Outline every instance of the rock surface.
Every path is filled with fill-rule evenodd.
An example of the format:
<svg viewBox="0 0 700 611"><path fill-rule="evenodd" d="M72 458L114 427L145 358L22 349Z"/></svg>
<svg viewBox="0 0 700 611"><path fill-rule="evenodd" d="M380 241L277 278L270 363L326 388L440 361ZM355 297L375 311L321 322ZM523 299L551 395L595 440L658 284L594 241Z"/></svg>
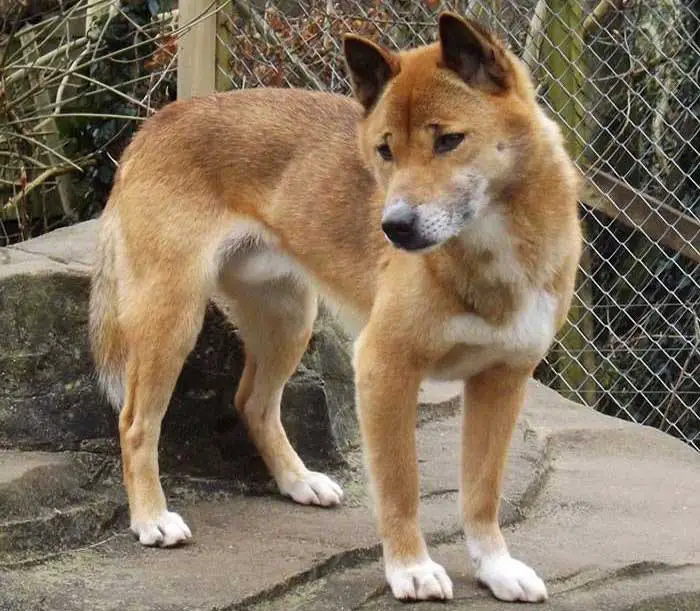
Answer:
<svg viewBox="0 0 700 611"><path fill-rule="evenodd" d="M0 611L176 611L249 609L260 611L383 610L405 608L392 600L385 587L374 524L358 451L347 340L327 316L319 317L308 353L284 394L284 418L292 440L309 464L331 471L346 489L346 502L335 510L302 507L279 498L231 408L243 354L235 332L213 306L208 313L204 331L182 374L164 426L161 454L165 488L172 508L184 514L194 533L194 543L174 550L141 548L128 532L113 413L96 392L86 340L86 300L95 224L85 223L0 251L0 526ZM511 448L501 518L512 553L537 569L549 584L550 600L545 608L560 610L671 611L700 610L700 455L659 431L609 418L574 404L534 382ZM435 560L443 563L455 582L456 599L447 608L491 610L515 608L492 599L470 576L456 511L460 422L454 402L440 403L454 394L450 388L425 388L424 400L438 405L422 411L418 433L422 475L422 520ZM420 609L445 609L445 604L424 603Z"/></svg>
<svg viewBox="0 0 700 611"><path fill-rule="evenodd" d="M0 374L0 448L31 450L91 450L117 455L115 415L98 392L87 339L87 296L97 228L95 220L66 228L14 246L0 249ZM164 424L160 461L164 470L173 473L239 476L244 485L250 470L259 470L257 458L233 409L233 399L243 365L243 349L235 330L213 304L208 310L203 331L182 372ZM283 418L291 440L312 465L340 461L343 450L356 443L357 430L354 418L352 376L348 339L324 312L316 322L310 346L300 368L288 385L283 398Z"/></svg>
<svg viewBox="0 0 700 611"><path fill-rule="evenodd" d="M550 600L544 608L565 611L680 611L700 609L700 498L696 491L700 468L700 456L680 442L657 431L604 416L569 402L533 381L510 455L501 520L512 552L535 567L549 584ZM346 610L381 611L406 607L393 601L385 588L374 525L357 456L351 453L347 461L354 466L338 474L346 487L347 500L339 509L327 510L297 506L273 495L240 495L215 486L196 492L194 479L167 486L173 506L189 519L195 543L173 550L140 548L123 528L107 529L98 543L30 560L25 556L0 562L0 608L4 611L183 611L206 610L309 611ZM444 564L455 582L455 601L449 604L423 603L420 609L513 609L513 605L493 600L470 576L456 512L459 417L450 410L433 410L419 428L422 481L422 521L435 559Z"/></svg>

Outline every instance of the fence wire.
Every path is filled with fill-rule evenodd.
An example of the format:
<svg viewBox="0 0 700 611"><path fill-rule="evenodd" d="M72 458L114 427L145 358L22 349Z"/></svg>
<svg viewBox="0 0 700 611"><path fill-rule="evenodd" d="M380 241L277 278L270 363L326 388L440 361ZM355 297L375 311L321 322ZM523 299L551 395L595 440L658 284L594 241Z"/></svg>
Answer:
<svg viewBox="0 0 700 611"><path fill-rule="evenodd" d="M218 41L223 49L217 68L232 88L267 86L300 86L349 93L349 83L342 64L341 35L351 30L395 49L435 41L437 14L445 9L473 15L491 26L529 66L539 85L538 97L564 128L577 164L588 180L580 210L587 242L570 322L536 373L538 378L568 395L603 412L663 429L700 450L700 48L700 20L694 3L670 0L585 3L557 0L530 2L443 2L435 0L398 0L367 3L354 0L250 3L234 1L233 10L223 13Z"/></svg>
<svg viewBox="0 0 700 611"><path fill-rule="evenodd" d="M700 20L697 0L554 0L445 2L438 0L213 0L206 11L218 10L216 80L218 89L269 86L292 86L350 93L341 55L342 34L354 31L396 50L436 40L437 15L444 9L474 16L494 29L529 66L538 85L538 98L562 126L577 164L587 180L579 211L587 240L574 302L567 325L535 375L544 383L603 412L659 428L700 449L700 53ZM63 173L70 171L73 207L59 215L59 224L95 215L106 198L119 154L139 121L176 96L177 38L190 24L178 23L175 0L56 0L57 10L16 27L0 16L0 215L0 245L35 235L37 204L44 225L37 232L50 228L45 202L60 192ZM105 5L110 9L87 23L85 13ZM89 25L76 29L76 18Z"/></svg>

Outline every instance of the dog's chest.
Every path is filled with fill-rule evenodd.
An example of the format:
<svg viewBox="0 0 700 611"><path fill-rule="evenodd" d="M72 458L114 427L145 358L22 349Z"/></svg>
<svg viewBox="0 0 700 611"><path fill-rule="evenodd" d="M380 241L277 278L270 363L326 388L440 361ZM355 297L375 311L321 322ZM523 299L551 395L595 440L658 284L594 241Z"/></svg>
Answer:
<svg viewBox="0 0 700 611"><path fill-rule="evenodd" d="M514 365L531 365L542 358L551 344L555 331L556 297L543 290L536 290L525 296L519 309L505 324L496 326L476 314L468 313L454 316L445 323L443 330L443 338L451 347L436 364L430 376L440 379L463 379L472 375L495 363L504 363Z"/></svg>

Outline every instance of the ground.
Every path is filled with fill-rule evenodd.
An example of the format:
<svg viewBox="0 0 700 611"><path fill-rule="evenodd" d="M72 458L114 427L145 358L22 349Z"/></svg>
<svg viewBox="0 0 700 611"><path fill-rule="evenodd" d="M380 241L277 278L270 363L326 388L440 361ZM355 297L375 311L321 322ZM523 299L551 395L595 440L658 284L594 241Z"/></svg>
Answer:
<svg viewBox="0 0 700 611"><path fill-rule="evenodd" d="M339 508L327 510L298 506L279 497L264 487L250 495L228 492L225 486L182 479L167 486L174 507L188 519L194 534L194 543L175 550L151 549L140 547L126 530L124 516L116 516L113 529L88 547L58 550L41 556L10 554L0 568L0 608L9 611L90 611L273 610L380 610L400 608L385 588L375 531L358 453L349 453L346 466L336 473L346 489L346 502ZM533 381L511 452L502 510L505 535L513 554L532 565L546 579L551 597L545 608L556 610L680 611L700 608L700 497L696 489L700 468L700 458L694 451L658 431L616 420L568 402ZM449 604L421 603L419 609L511 609L513 605L496 601L471 578L457 516L456 491L460 417L454 408L431 409L419 429L422 480L422 522L435 560L442 563L455 581L455 600ZM13 477L8 468L4 469L6 481Z"/></svg>
<svg viewBox="0 0 700 611"><path fill-rule="evenodd" d="M0 251L0 500L0 611L212 611L216 610L309 611L400 609L385 587L379 547L358 446L348 341L326 315L319 318L309 350L283 396L283 419L295 446L311 467L331 472L346 488L343 506L328 510L298 506L279 497L231 407L244 356L237 334L213 309L181 377L164 424L160 458L171 509L181 513L193 529L193 543L177 549L144 549L130 535L121 479L115 415L98 394L87 342L87 294L97 228L88 221ZM700 453L657 430L611 418L567 401L551 390L532 381L526 406L512 443L500 517L512 554L534 567L549 585L550 600L541 608L559 611L700 611ZM458 401L444 402L429 388L418 431L422 477L422 520L434 559L444 565L455 582L455 600L447 604L421 603L416 609L507 610L519 606L496 601L471 577L457 511L460 418Z"/></svg>

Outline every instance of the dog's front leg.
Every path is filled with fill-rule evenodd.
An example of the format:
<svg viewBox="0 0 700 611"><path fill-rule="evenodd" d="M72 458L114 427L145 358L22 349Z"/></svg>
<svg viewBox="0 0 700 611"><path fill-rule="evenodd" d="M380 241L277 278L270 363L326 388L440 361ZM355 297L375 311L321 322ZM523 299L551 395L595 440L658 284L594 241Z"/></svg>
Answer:
<svg viewBox="0 0 700 611"><path fill-rule="evenodd" d="M444 569L430 559L418 521L419 487L415 440L417 401L422 372L406 346L398 346L386 337L382 337L382 325L370 323L359 337L355 347L355 366L358 410L364 449L383 549L386 576L394 597L407 600L452 599L452 584Z"/></svg>
<svg viewBox="0 0 700 611"><path fill-rule="evenodd" d="M511 557L498 524L498 512L503 474L508 449L517 417L525 398L526 389L531 370L517 370L504 366L497 366L483 372L466 381L463 436L461 500L468 551L478 580L487 586L498 599L509 601L541 602L547 599L546 585L529 566Z"/></svg>

